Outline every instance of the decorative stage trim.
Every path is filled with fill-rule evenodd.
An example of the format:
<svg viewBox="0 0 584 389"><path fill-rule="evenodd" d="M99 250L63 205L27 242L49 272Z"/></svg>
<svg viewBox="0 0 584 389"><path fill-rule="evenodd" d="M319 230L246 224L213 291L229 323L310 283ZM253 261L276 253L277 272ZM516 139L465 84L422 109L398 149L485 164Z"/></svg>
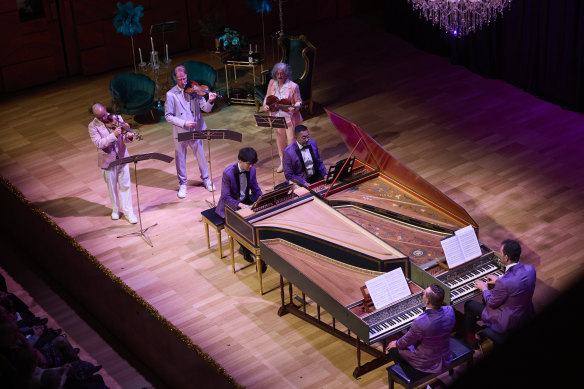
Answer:
<svg viewBox="0 0 584 389"><path fill-rule="evenodd" d="M204 352L196 345L192 342L190 338L183 333L165 318L151 305L140 296L107 268L101 264L98 260L42 211L32 203L11 183L4 176L0 175L0 180L3 186L17 199L31 211L38 216L54 230L58 235L63 237L80 253L89 260L91 264L97 268L126 293L137 302L164 327L189 349L195 352L200 358L208 363L230 383L237 388L246 388L237 383L233 377L228 374L224 368L220 365L209 355Z"/></svg>

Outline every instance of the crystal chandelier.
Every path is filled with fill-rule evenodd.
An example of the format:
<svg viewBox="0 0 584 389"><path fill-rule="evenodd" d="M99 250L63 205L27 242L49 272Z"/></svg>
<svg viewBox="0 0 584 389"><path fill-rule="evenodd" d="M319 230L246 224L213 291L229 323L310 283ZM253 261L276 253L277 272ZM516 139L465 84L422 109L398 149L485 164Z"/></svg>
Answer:
<svg viewBox="0 0 584 389"><path fill-rule="evenodd" d="M512 0L408 0L412 5L415 10L420 10L420 15L435 25L438 25L449 33L455 36L465 36L481 28L485 23L487 25L495 20L499 14L502 14L506 7L509 6Z"/></svg>

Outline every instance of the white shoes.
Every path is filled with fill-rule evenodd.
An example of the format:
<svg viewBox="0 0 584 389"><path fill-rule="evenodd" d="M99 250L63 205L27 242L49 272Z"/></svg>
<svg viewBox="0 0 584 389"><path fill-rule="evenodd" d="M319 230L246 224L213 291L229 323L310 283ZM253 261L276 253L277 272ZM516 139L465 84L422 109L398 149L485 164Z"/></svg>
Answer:
<svg viewBox="0 0 584 389"><path fill-rule="evenodd" d="M185 185L180 185L179 190L177 196L182 199L183 198L185 198L187 193L187 186Z"/></svg>
<svg viewBox="0 0 584 389"><path fill-rule="evenodd" d="M126 214L126 218L129 223L134 224L138 223L138 220L136 216L132 213L133 214L127 215Z"/></svg>
<svg viewBox="0 0 584 389"><path fill-rule="evenodd" d="M213 183L209 180L206 180L204 186L205 184L205 188L210 192L212 192L216 190L216 189Z"/></svg>
<svg viewBox="0 0 584 389"><path fill-rule="evenodd" d="M138 223L138 220L136 216L132 213L128 215L124 214L123 214L126 219L129 223L134 224ZM119 220L121 214L118 212L112 212L111 216L112 220Z"/></svg>

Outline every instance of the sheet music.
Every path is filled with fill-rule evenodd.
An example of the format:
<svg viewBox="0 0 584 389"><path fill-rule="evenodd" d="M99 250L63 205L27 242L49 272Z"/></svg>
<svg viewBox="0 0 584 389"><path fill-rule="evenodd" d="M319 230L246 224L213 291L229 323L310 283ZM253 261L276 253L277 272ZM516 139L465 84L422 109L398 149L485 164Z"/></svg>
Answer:
<svg viewBox="0 0 584 389"><path fill-rule="evenodd" d="M399 268L365 282L375 308L378 309L390 304L393 302L408 296L411 294L404 274L401 268Z"/></svg>
<svg viewBox="0 0 584 389"><path fill-rule="evenodd" d="M459 230L455 231L455 235L441 240L441 244L445 254L447 263L450 268L453 268L471 260L481 256L481 249L473 227L470 225Z"/></svg>

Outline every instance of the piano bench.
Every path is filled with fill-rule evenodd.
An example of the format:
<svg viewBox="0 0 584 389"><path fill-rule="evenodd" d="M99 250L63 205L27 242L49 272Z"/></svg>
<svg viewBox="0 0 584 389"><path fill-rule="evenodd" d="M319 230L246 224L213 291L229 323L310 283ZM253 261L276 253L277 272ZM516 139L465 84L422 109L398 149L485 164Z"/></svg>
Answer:
<svg viewBox="0 0 584 389"><path fill-rule="evenodd" d="M506 334L497 332L485 325L484 325L478 333L479 336L483 341L485 338L491 340L494 345L500 345L505 342L506 336Z"/></svg>
<svg viewBox="0 0 584 389"><path fill-rule="evenodd" d="M407 374L401 364L395 364L387 368L388 374L389 388L394 389L394 382L396 382L408 389L415 388L421 385L426 385L442 374L447 370L449 371L449 375L452 375L454 368L466 362L469 369L471 367L473 359L473 351L467 347L461 342L454 338L450 338L450 345L453 356L453 361L449 366L440 372L436 373L427 373L416 370L407 369Z"/></svg>
<svg viewBox="0 0 584 389"><path fill-rule="evenodd" d="M220 258L223 258L223 250L222 245L221 232L225 227L225 220L215 213L216 206L201 212L202 220L205 226L205 230L207 243L208 248L210 249L209 231L209 226L215 229L218 243L219 249Z"/></svg>

